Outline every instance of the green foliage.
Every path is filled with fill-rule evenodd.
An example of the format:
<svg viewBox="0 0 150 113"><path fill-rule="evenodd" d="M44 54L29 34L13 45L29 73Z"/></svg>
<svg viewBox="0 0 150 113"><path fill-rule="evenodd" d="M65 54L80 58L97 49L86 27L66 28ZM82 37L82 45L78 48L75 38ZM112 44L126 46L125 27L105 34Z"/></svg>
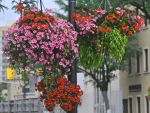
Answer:
<svg viewBox="0 0 150 113"><path fill-rule="evenodd" d="M12 4L14 4L12 8L12 10L15 10L15 13L18 13L16 7L19 3L23 3L24 4L24 8L35 7L36 7L36 5L37 1L35 0L22 0L24 1L20 0L19 1L19 2L15 0L12 0Z"/></svg>
<svg viewBox="0 0 150 113"><path fill-rule="evenodd" d="M2 93L2 89L0 89L0 101L4 101L5 99Z"/></svg>
<svg viewBox="0 0 150 113"><path fill-rule="evenodd" d="M91 41L92 39L88 37L89 38L83 37L78 37L78 42L79 46L78 51L79 49L79 57L80 55L79 64L80 64L84 67L88 69L90 68L94 68L100 66L98 65L102 63L104 58L102 57L104 57L103 54L100 53L96 50L98 49L93 49L95 45L93 41Z"/></svg>
<svg viewBox="0 0 150 113"><path fill-rule="evenodd" d="M59 5L59 9L56 10L54 10L54 12L56 16L62 18L62 19L66 19L67 20L68 19L68 9L70 8L68 7L68 0L54 0L54 2ZM60 13L60 10L66 13L66 14L62 14L62 13ZM67 15L66 15L67 14Z"/></svg>
<svg viewBox="0 0 150 113"><path fill-rule="evenodd" d="M125 52L124 48L126 44L128 39L127 36L122 36L119 30L115 28L115 29L112 30L112 31L105 34L105 39L110 41L111 42L107 44L109 45L107 45L109 49L108 50L110 54L116 56L117 57L119 62L122 60L122 56L123 56Z"/></svg>
<svg viewBox="0 0 150 113"><path fill-rule="evenodd" d="M148 0L113 0L112 5L113 3L113 6L125 7L126 6L128 8L132 6L134 6L137 11L137 12L142 11L144 16L145 16L145 19L149 19L150 21L150 13L149 15L150 9L150 1Z"/></svg>
<svg viewBox="0 0 150 113"><path fill-rule="evenodd" d="M33 75L32 74L31 71L27 71L18 67L15 67L16 74L21 75L22 78L20 79L24 82L24 86L28 86L29 84L29 76Z"/></svg>
<svg viewBox="0 0 150 113"><path fill-rule="evenodd" d="M11 3L15 5L12 6L13 11L14 9L16 14L17 13L18 13L16 9L17 4L22 3L23 3L25 8L34 7L36 6L37 1L35 0L16 0L18 1L14 0L10 1L13 2ZM3 5L2 2L3 1L5 0L0 0L0 12L3 11L3 13L5 9L10 9L8 7Z"/></svg>

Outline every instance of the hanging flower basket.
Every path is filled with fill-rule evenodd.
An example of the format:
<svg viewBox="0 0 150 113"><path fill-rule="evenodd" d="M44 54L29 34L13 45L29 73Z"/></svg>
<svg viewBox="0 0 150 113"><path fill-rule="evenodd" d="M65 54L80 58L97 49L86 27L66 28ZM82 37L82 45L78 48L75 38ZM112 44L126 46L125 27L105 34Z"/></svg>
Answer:
<svg viewBox="0 0 150 113"><path fill-rule="evenodd" d="M71 111L77 104L81 105L80 97L83 95L83 91L81 90L79 85L73 84L70 83L67 79L68 78L62 77L54 77L56 78L51 77L51 78L44 79L39 82L36 86L38 91L43 93L40 95L41 101L44 101L45 106L49 111L53 111L56 104L59 104L62 109L66 111Z"/></svg>
<svg viewBox="0 0 150 113"><path fill-rule="evenodd" d="M75 42L77 39L77 33L74 29L73 25L65 20L51 16L50 13L42 12L36 8L31 8L22 10L21 8L22 13L20 17L12 26L12 27L7 30L4 36L6 42L3 48L4 54L5 56L9 57L8 61L12 67L25 70L34 71L42 74L45 78L37 84L37 90L42 93L41 100L43 100L46 107L49 111L53 111L56 104L60 104L60 107L67 111L71 111L76 105L81 103L79 98L83 93L78 85L72 84L63 76L67 73L70 72L70 68L75 58L78 53L78 46Z"/></svg>
<svg viewBox="0 0 150 113"><path fill-rule="evenodd" d="M76 55L78 54L78 46L75 42L77 38L77 33L74 29L72 24L71 24L65 20L51 16L50 14L43 12L35 8L34 9L30 8L31 9L24 9L24 10L19 19L14 23L12 27L7 30L4 36L6 43L3 48L4 52L4 55L9 57L9 60L8 60L13 67L19 67L28 70L36 69L34 68L37 67L41 69L43 73L43 75L47 75L50 76L50 75L55 73L57 76L57 74L64 75L68 70L69 72L69 68L74 60Z"/></svg>
<svg viewBox="0 0 150 113"><path fill-rule="evenodd" d="M118 61L121 61L123 55L125 51L124 48L128 40L128 36L132 35L136 31L141 29L144 23L144 20L138 15L133 11L128 10L126 9L124 10L118 7L119 8L112 8L111 10L107 11L100 9L102 8L92 10L92 9L85 8L81 8L77 9L77 13L72 13L72 18L75 19L77 25L77 29L79 33L78 39L79 49L79 61L82 66L89 69L92 68L96 68L101 65L102 61L103 63L104 55L105 53L109 53L112 57L117 57Z"/></svg>

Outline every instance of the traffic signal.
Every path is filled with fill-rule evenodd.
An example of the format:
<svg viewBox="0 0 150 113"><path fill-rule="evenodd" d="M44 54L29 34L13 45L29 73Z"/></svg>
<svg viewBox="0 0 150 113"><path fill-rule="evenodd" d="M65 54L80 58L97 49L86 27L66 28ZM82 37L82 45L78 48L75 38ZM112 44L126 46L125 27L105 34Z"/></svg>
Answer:
<svg viewBox="0 0 150 113"><path fill-rule="evenodd" d="M6 68L6 78L9 79L14 79L14 69L8 66Z"/></svg>

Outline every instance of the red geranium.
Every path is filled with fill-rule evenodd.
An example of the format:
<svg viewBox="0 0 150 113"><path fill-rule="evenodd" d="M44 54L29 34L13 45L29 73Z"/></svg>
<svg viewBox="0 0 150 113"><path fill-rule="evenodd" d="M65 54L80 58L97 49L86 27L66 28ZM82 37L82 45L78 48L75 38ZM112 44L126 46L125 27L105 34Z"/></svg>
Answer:
<svg viewBox="0 0 150 113"><path fill-rule="evenodd" d="M56 104L59 104L62 109L66 111L71 111L77 104L81 105L80 96L84 95L83 94L83 92L80 87L80 86L75 84L71 84L70 81L66 80L68 79L64 77L60 77L56 78L57 77L53 78L49 78L41 80L36 86L38 91L43 93L40 95L41 101L44 101L45 106L49 111L53 111Z"/></svg>

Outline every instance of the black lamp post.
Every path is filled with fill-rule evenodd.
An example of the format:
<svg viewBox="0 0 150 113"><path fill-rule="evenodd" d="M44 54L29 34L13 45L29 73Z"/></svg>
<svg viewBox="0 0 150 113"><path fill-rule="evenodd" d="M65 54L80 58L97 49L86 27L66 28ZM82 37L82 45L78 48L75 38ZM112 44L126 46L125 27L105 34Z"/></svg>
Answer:
<svg viewBox="0 0 150 113"><path fill-rule="evenodd" d="M71 75L68 75L68 79L69 79L71 83L77 83L77 59L75 59L71 68ZM74 11L75 13L76 1L77 0L68 0L69 4L69 21L75 28L75 22L71 17L71 15ZM67 113L77 113L77 106L71 111Z"/></svg>

